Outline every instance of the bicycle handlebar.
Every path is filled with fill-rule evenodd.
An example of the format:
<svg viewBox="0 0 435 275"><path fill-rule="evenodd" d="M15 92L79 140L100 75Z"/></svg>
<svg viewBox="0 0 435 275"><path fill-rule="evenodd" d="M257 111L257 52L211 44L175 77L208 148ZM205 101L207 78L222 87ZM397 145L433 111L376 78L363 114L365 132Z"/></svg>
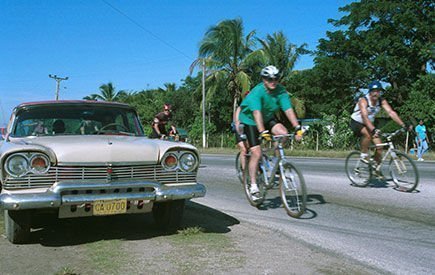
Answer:
<svg viewBox="0 0 435 275"><path fill-rule="evenodd" d="M279 141L283 139L283 138L290 137L288 138L293 139L295 136L295 134L286 134L282 135L273 135L272 138L273 141Z"/></svg>
<svg viewBox="0 0 435 275"><path fill-rule="evenodd" d="M405 131L405 129L401 128L392 133L382 133L381 136L385 138L390 139L399 134L400 133L406 132Z"/></svg>

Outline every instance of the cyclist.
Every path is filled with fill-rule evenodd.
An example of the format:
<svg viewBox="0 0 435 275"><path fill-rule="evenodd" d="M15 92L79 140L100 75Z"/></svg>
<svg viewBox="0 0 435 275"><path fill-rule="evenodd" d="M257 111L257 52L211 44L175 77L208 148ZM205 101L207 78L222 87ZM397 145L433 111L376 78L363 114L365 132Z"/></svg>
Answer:
<svg viewBox="0 0 435 275"><path fill-rule="evenodd" d="M386 100L380 96L384 89L379 81L374 81L369 84L368 89L369 90L367 95L359 99L351 115L351 119L350 126L355 135L361 138L361 160L366 163L368 163L368 153L370 142L377 144L381 143L380 135L381 131L375 127L374 123L376 114L383 108L394 121L404 129L406 129L405 125L401 119ZM375 173L381 175L379 162L381 161L382 147L377 147L375 154L376 168Z"/></svg>
<svg viewBox="0 0 435 275"><path fill-rule="evenodd" d="M248 168L251 179L251 194L255 197L260 193L256 181L256 173L258 168L258 164L261 157L261 141L259 138L270 141L271 137L270 133L277 135L287 134L288 132L284 125L278 121L274 116L275 112L281 109L285 114L287 118L297 130L301 129L295 113L292 107L289 95L282 84L278 84L279 76L279 70L274 66L267 66L261 70L262 82L253 88L246 98L245 97L240 106L241 110L239 116L240 122L245 125L245 132L251 152L250 162ZM300 140L301 135L297 135L295 139Z"/></svg>
<svg viewBox="0 0 435 275"><path fill-rule="evenodd" d="M168 134L166 127L169 121L172 117L172 107L171 105L166 103L163 107L164 110L156 115L154 118L152 125L152 132L150 136L150 138L165 138ZM171 130L176 131L175 125L171 125Z"/></svg>
<svg viewBox="0 0 435 275"><path fill-rule="evenodd" d="M239 149L240 153L240 162L242 169L242 171L245 167L245 156L247 153L247 148L245 143L246 139L246 136L244 132L244 124L240 123L239 116L241 110L241 106L238 106L233 116L232 131L235 133L236 143ZM246 97L249 93L251 91L247 91L244 95Z"/></svg>

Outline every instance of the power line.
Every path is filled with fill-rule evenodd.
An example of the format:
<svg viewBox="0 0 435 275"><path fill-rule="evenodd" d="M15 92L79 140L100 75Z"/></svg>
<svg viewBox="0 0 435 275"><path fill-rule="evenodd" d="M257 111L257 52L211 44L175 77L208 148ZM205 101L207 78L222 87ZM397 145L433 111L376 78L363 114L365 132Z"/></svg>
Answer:
<svg viewBox="0 0 435 275"><path fill-rule="evenodd" d="M111 4L106 1L107 0L102 0L104 3L120 14L126 18L131 22L137 26L141 29L149 34L153 37L167 46L171 48L179 53L188 59L191 60L193 59L177 48L173 46L150 31L144 27L136 21L120 10Z"/></svg>

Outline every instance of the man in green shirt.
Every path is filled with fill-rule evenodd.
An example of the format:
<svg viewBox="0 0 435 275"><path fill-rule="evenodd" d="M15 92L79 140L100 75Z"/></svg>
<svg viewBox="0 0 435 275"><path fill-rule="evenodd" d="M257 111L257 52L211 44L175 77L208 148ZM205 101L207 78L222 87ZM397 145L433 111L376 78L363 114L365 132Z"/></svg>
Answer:
<svg viewBox="0 0 435 275"><path fill-rule="evenodd" d="M240 123L245 124L245 132L250 147L251 155L248 168L251 176L251 192L254 197L259 193L258 187L256 183L256 173L261 155L260 139L271 140L270 132L274 135L283 135L289 133L283 124L276 120L275 114L278 110L282 110L292 125L297 131L301 128L291 104L290 98L284 87L278 83L279 71L275 66L266 66L261 72L262 82L253 88L249 94L245 98L240 105L241 109L239 116ZM301 135L296 135L297 140L301 140Z"/></svg>

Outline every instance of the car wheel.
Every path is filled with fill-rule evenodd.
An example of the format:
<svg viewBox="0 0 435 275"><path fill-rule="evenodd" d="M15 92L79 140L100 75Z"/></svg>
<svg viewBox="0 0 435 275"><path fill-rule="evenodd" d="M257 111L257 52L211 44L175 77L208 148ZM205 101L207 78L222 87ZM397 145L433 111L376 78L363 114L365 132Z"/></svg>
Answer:
<svg viewBox="0 0 435 275"><path fill-rule="evenodd" d="M30 211L28 210L15 211L9 210L4 210L5 224L5 233L7 238L11 243L18 244L22 244L27 242L30 236Z"/></svg>
<svg viewBox="0 0 435 275"><path fill-rule="evenodd" d="M185 199L181 200L177 200L164 202L160 202L154 203L153 208L153 216L156 223L159 228L164 230L173 231L177 230L180 227L183 216L185 205Z"/></svg>

